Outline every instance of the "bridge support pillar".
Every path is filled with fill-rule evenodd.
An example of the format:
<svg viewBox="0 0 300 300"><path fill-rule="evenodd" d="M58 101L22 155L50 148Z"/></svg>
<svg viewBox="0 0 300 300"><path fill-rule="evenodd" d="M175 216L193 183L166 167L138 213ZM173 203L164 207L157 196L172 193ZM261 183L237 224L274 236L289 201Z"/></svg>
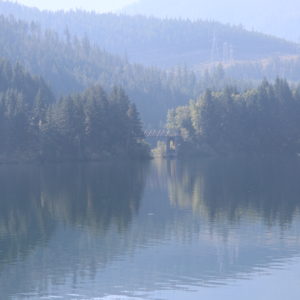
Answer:
<svg viewBox="0 0 300 300"><path fill-rule="evenodd" d="M174 157L176 156L177 148L177 141L175 136L169 136L167 137L166 146L166 157Z"/></svg>

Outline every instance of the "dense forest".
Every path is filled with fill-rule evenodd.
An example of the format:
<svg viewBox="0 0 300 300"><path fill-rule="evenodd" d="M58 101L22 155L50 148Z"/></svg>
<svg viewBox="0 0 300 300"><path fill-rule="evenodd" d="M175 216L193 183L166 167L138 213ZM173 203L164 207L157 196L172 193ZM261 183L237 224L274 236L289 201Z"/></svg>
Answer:
<svg viewBox="0 0 300 300"><path fill-rule="evenodd" d="M87 38L80 39L72 36L67 30L64 38L59 38L57 33L50 31L44 31L37 25L33 23L24 23L11 18L0 17L0 55L13 62L20 62L32 73L42 76L53 90L57 96L66 95L75 92L80 92L94 83L100 83L105 89L110 90L115 85L122 86L137 105L144 122L154 124L164 121L168 108L184 104L193 94L197 84L194 74L187 71L185 73L176 71L167 73L153 68L149 69L141 66L129 64L126 60L109 54L104 51L92 46Z"/></svg>
<svg viewBox="0 0 300 300"><path fill-rule="evenodd" d="M0 16L0 57L6 58L1 65L4 80L1 87L1 120L3 124L0 130L3 137L2 154L4 160L7 155L21 156L25 159L56 160L98 159L108 156L148 156L148 151L143 142L142 122L145 128L160 128L164 126L167 113L170 109L168 127L180 130L186 145L193 144L189 149L204 148L210 153L271 152L295 152L298 146L297 133L292 127L297 125L298 94L290 88L286 82L278 80L274 85L265 82L258 88L258 81L263 77L274 79L277 74L297 82L300 75L298 70L299 60L297 55L280 58L272 57L272 53L297 53L298 45L239 28L210 22L173 20L161 20L153 18L121 16L108 14L104 15L79 11L50 13L6 2L0 2L0 7L5 7L6 15L14 11L19 18L39 20L42 24L18 20L14 17ZM245 59L254 46L262 53L269 54L269 59L246 62L231 61L231 41L224 49L223 64L217 63L195 66L193 71L186 66L178 66L167 70L130 63L127 58L108 53L104 48L114 52L107 43L116 45L123 43L125 35L132 47L140 51L138 44L154 51L153 45L167 43L166 53L172 54L171 48L190 53L191 45L201 45L200 49L211 48L207 43L213 31L213 40L218 36L213 28L219 28L221 35L226 41L230 38L244 48ZM82 23L87 17L93 25L84 35L72 22L78 18ZM190 100L203 93L206 89L212 90L199 100L187 105ZM210 55L215 55L212 60L220 60L217 43ZM50 22L62 19L66 21L58 28ZM46 26L56 28L58 32L46 29ZM258 127L265 123L268 128L263 130ZM273 133L265 139L267 129ZM24 66L33 75L29 75L20 65ZM12 67L6 60L17 65ZM189 31L194 40L189 39ZM94 34L100 27L99 34ZM225 88L232 85L236 88ZM286 133L293 135L287 138Z"/></svg>
<svg viewBox="0 0 300 300"><path fill-rule="evenodd" d="M227 77L234 78L247 81L251 80L260 81L265 78L269 80L274 80L278 77L287 79L292 82L298 82L300 79L300 56L288 56L284 57L277 57L261 60L244 62L240 61L222 64ZM200 73L203 72L203 68L199 66L198 70ZM216 66L212 65L207 68L210 69ZM197 69L194 70L197 72Z"/></svg>
<svg viewBox="0 0 300 300"><path fill-rule="evenodd" d="M299 47L294 43L252 31L248 31L239 26L231 26L212 21L204 21L198 20L194 21L178 19L160 19L151 17L118 15L114 14L100 14L78 10L67 12L60 11L54 13L26 7L13 3L2 1L0 5L1 14L8 16L13 15L18 19L30 22L34 21L42 25L42 29L51 29L63 36L67 27L73 35L74 34L82 38L86 36L95 44L108 51L122 56L126 55L130 61L142 64L168 67L179 65L193 65L211 61L249 60L281 55L299 54ZM163 1L155 2L151 0L152 5L157 5L162 12ZM167 6L168 10L175 8L172 0ZM197 12L198 3L190 7ZM204 18L204 20L214 20L211 18ZM216 6L220 8L220 3Z"/></svg>
<svg viewBox="0 0 300 300"><path fill-rule="evenodd" d="M132 65L125 59L110 54L93 45L87 37L79 39L66 30L64 36L60 38L56 32L48 30L44 31L35 23L28 23L0 16L0 56L5 58L14 63L19 62L23 65L32 73L43 77L56 96L66 95L76 92L81 92L93 84L101 84L105 90L111 90L115 85L123 87L130 98L137 106L144 124L151 127L161 127L164 123L168 109L181 105L185 105L190 99L194 98L208 87L214 89L221 89L227 84L233 84L223 71L211 72L210 77L208 74L198 75L184 67L177 67L169 71L165 71L155 68L147 68L140 65ZM239 82L239 86L244 85Z"/></svg>
<svg viewBox="0 0 300 300"><path fill-rule="evenodd" d="M36 161L97 160L113 157L123 157L146 158L149 150L143 141L143 130L136 107L128 98L121 88L115 88L108 94L99 86L94 86L81 93L64 97L57 101L43 80L32 76L19 65L13 66L6 61L1 61L0 66L0 135L1 139L0 156L2 162L12 161Z"/></svg>
<svg viewBox="0 0 300 300"><path fill-rule="evenodd" d="M221 92L212 92L209 90L196 101L191 101L188 106L179 107L169 112L168 119L168 127L179 131L183 140L183 143L181 148L182 154L197 154L201 153L211 155L223 155L246 154L254 155L267 154L295 154L299 152L300 148L300 134L299 130L300 122L300 94L299 89L292 90L286 81L278 78L273 85L264 80L258 88L248 90L244 92L238 92L235 88L229 87Z"/></svg>

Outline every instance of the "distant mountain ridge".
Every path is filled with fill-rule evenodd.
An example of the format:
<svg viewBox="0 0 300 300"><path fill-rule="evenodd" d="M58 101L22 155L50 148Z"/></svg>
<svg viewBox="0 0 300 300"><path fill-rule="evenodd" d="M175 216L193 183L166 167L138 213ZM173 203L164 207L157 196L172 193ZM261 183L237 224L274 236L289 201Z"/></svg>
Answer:
<svg viewBox="0 0 300 300"><path fill-rule="evenodd" d="M87 36L92 43L112 53L128 57L129 61L150 66L169 67L177 65L195 65L205 62L260 59L271 56L296 55L300 52L297 44L270 36L251 31L247 31L240 26L232 26L210 21L195 21L170 19L164 20L149 17L91 13L79 10L67 12L62 11L54 13L40 10L0 0L0 14L7 16L12 15L16 18L30 22L34 21L40 23L44 29L52 29L64 36L67 28L74 35L81 37ZM159 7L162 14L167 6L169 0L163 0ZM136 6L149 3L145 0ZM151 2L154 8L157 3L155 0ZM176 5L169 8L171 12Z"/></svg>
<svg viewBox="0 0 300 300"><path fill-rule="evenodd" d="M122 10L123 13L133 14L137 14L160 17L183 18L210 20L218 21L224 23L237 24L241 24L250 29L254 29L269 34L296 41L300 41L300 31L297 29L300 28L300 2L296 0L288 0L284 1L280 0L214 0L209 1L201 0L187 0L183 1L169 0L139 0L138 2L130 5Z"/></svg>

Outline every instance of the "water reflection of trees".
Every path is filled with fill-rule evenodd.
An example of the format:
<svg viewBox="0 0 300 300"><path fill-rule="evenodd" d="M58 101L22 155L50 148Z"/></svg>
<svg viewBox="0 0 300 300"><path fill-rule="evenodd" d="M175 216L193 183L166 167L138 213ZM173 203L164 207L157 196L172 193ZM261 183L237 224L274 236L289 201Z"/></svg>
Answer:
<svg viewBox="0 0 300 300"><path fill-rule="evenodd" d="M0 266L2 261L9 262L16 259L24 257L38 242L45 242L50 236L53 229L53 223L48 211L44 210L40 200L41 196L39 173L39 169L31 166L22 167L18 166L2 166L0 170L0 259Z"/></svg>
<svg viewBox="0 0 300 300"><path fill-rule="evenodd" d="M192 208L195 214L206 215L212 222L219 218L225 218L230 221L234 222L238 221L246 215L259 216L268 224L278 223L282 225L289 224L292 220L295 213L300 207L300 163L299 159L289 158L279 158L257 159L254 158L250 159L239 159L213 160L186 162L170 162L168 168L168 180L170 200L173 204L181 207Z"/></svg>
<svg viewBox="0 0 300 300"><path fill-rule="evenodd" d="M174 289L178 286L199 285L256 274L256 268L266 268L279 259L292 257L299 254L299 227L297 218L286 232L278 230L279 226L270 228L258 220L263 220L268 224L285 225L291 222L300 202L297 196L300 190L298 186L299 168L296 160L278 161L244 161L214 161L196 162L163 162L159 165L152 164L148 171L147 165L118 164L62 165L42 167L0 167L0 238L2 242L0 256L0 297L6 299L21 292L27 292L31 286L37 294L35 299L39 299L41 292L47 294L62 288L61 292L72 291L83 283L87 294L91 292L90 298L107 294L115 295L124 291L150 291L169 288ZM256 215L257 219L235 226L237 221ZM23 255L22 259L14 264L6 263ZM146 173L147 185L143 194ZM210 225L216 226L212 232ZM144 203L140 208L141 197ZM24 256L32 250L31 255ZM168 194L172 204L168 202ZM21 273L27 275L20 278Z"/></svg>
<svg viewBox="0 0 300 300"><path fill-rule="evenodd" d="M49 239L59 221L73 225L90 226L96 231L103 231L114 225L120 231L127 227L134 214L138 211L144 185L146 166L127 163L117 164L57 165L40 167L34 166L1 166L0 172L0 262L9 262L23 257L38 244L46 243Z"/></svg>
<svg viewBox="0 0 300 300"><path fill-rule="evenodd" d="M117 164L98 165L100 164L86 165L54 166L48 167L47 171L43 173L42 180L42 189L44 192L43 200L49 211L62 221L69 222L73 224L93 226L97 230L107 229L112 224L116 225L121 230L128 226L134 214L138 211L144 185L145 181L145 165L125 163Z"/></svg>

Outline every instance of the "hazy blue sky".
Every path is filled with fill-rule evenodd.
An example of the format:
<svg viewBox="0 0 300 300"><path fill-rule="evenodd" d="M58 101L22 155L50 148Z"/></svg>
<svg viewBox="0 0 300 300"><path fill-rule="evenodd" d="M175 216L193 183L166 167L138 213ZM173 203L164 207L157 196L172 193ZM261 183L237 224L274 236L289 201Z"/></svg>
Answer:
<svg viewBox="0 0 300 300"><path fill-rule="evenodd" d="M29 6L37 7L41 9L55 10L62 9L67 10L71 9L80 8L87 10L94 10L100 12L111 11L119 9L129 4L138 1L136 0L15 0L10 2L17 2Z"/></svg>

